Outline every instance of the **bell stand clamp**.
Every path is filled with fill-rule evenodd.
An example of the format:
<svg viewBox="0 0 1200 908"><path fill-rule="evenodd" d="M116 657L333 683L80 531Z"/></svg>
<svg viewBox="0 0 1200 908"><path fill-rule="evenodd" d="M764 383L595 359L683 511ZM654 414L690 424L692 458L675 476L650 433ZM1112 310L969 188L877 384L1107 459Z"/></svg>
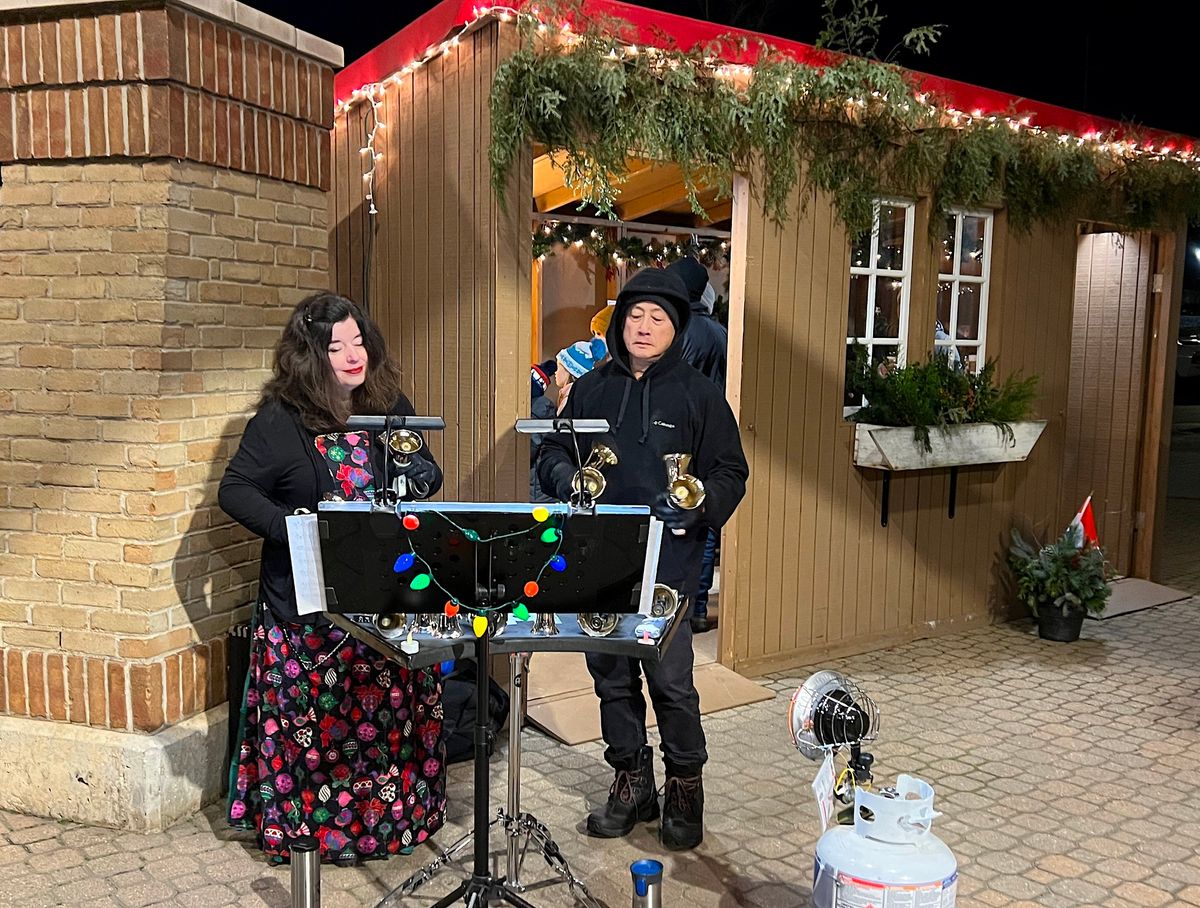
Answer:
<svg viewBox="0 0 1200 908"><path fill-rule="evenodd" d="M477 709L475 740L474 829L378 903L385 906L397 895L410 895L473 844L473 874L433 908L446 908L460 901L474 907L491 904L530 905L518 894L520 882L489 873L489 830L499 822L506 829L509 868L518 872L528 846L534 845L585 906L598 904L574 876L546 827L519 807L520 721L514 718L511 728L509 807L490 820L488 771L490 658L493 649L516 656L511 665L523 695L526 653L536 650L578 651L586 646L656 657L630 633L640 619L638 614L623 615L626 639L587 638L569 613L595 611L634 613L649 605L658 550L650 545L651 519L646 507L598 507L589 515L561 504L549 504L550 525L559 527L558 548L550 548L543 535L520 533L522 523L529 528L533 504L401 503L393 512L365 502L326 502L320 507L320 536L329 609L337 623L364 639L364 628L338 616L355 610L343 604L370 602L379 613L429 614L442 611L447 596L486 615L513 606L512 592L533 576L540 576L539 608L564 613L564 633L551 639L528 636L523 627L506 627L493 640L490 628L477 637L420 640L419 655L405 660L412 667L434 664L473 648L477 664ZM437 582L417 591L393 570L397 552L414 551ZM562 554L573 567L561 572L544 570L549 555ZM464 557L465 531L458 528L472 527L474 557ZM413 529L396 518L418 517ZM613 564L630 566L614 577Z"/></svg>
<svg viewBox="0 0 1200 908"><path fill-rule="evenodd" d="M571 438L577 480L581 490L586 488L582 480L585 460L578 436L582 434L595 434L608 432L610 427L608 421L602 418L586 419L574 419L559 417L544 419L520 419L515 422L515 429L520 434L538 435L551 434L568 434ZM597 503L582 491L579 500L575 501L576 510L589 514Z"/></svg>
<svg viewBox="0 0 1200 908"><path fill-rule="evenodd" d="M419 430L444 430L445 424L441 417L416 416L389 414L385 415L364 415L350 416L347 420L347 428L351 430L367 430L380 432L379 436L384 442L386 456L383 459L382 481L376 489L376 504L383 506L393 506L408 493L407 478L402 474L396 477L394 483L390 474L393 467L391 452L387 451L387 437L391 432L402 429Z"/></svg>

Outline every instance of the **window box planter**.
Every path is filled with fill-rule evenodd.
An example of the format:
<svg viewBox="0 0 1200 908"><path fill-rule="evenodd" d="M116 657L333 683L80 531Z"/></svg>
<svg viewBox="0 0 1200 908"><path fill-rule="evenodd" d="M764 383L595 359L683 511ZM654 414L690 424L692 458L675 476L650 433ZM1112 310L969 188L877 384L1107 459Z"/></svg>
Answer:
<svg viewBox="0 0 1200 908"><path fill-rule="evenodd" d="M1015 462L1025 460L1046 427L1046 420L1031 420L1011 423L1013 438L1007 438L1002 430L990 424L969 424L930 431L931 451L927 452L914 435L913 428L857 423L855 429L854 463L860 467L892 471L901 471L946 468L977 464Z"/></svg>
<svg viewBox="0 0 1200 908"><path fill-rule="evenodd" d="M968 424L941 429L932 429L930 435L931 451L926 451L920 441L914 437L913 428L859 423L855 424L854 463L860 468L884 471L881 510L881 525L886 527L888 523L891 472L948 468L950 472L948 515L952 520L955 513L958 468L962 466L1025 461L1045 428L1046 420L1011 422L1012 437L992 424Z"/></svg>

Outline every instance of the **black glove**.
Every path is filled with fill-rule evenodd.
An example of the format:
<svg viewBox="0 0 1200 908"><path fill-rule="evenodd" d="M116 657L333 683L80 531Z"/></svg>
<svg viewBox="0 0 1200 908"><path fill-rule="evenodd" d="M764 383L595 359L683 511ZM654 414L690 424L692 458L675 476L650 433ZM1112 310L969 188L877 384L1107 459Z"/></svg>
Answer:
<svg viewBox="0 0 1200 908"><path fill-rule="evenodd" d="M700 527L703 520L703 506L688 510L672 506L670 494L664 491L655 500L650 507L654 516L658 517L672 531L690 532Z"/></svg>
<svg viewBox="0 0 1200 908"><path fill-rule="evenodd" d="M404 476L411 496L417 498L423 498L429 496L429 491L437 481L439 473L438 468L433 462L422 457L418 454L409 455L407 463L394 463L397 475Z"/></svg>
<svg viewBox="0 0 1200 908"><path fill-rule="evenodd" d="M551 485L548 490L557 500L566 502L570 500L573 493L572 483L577 471L572 464L563 462L556 465L551 472Z"/></svg>

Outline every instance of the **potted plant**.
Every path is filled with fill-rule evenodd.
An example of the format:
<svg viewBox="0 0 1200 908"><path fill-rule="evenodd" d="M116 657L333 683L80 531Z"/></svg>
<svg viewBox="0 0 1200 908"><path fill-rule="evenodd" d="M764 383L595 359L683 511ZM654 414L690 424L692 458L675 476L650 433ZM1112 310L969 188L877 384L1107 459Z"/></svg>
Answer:
<svg viewBox="0 0 1200 908"><path fill-rule="evenodd" d="M900 366L868 363L864 348L858 347L847 371L847 387L853 396L862 396L866 403L849 417L856 425L854 461L858 466L892 471L952 467L973 464L1020 461L1026 459L1047 423L1029 418L1038 378L1012 375L998 382L994 360L990 360L975 374L950 361L945 351L938 351L926 362Z"/></svg>
<svg viewBox="0 0 1200 908"><path fill-rule="evenodd" d="M1084 618L1088 614L1102 614L1111 593L1108 568L1103 549L1089 542L1080 547L1077 529L1069 528L1056 541L1040 546L1027 540L1014 528L1008 561L1016 577L1018 598L1028 606L1038 622L1039 636L1048 640L1071 642L1078 639Z"/></svg>

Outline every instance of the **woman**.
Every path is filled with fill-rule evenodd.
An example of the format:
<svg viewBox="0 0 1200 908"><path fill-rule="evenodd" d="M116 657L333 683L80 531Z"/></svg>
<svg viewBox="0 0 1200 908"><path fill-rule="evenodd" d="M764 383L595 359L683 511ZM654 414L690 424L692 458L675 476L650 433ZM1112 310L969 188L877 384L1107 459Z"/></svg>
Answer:
<svg viewBox="0 0 1200 908"><path fill-rule="evenodd" d="M415 413L400 387L399 370L388 354L380 331L355 303L331 293L318 293L297 304L277 345L273 375L220 484L219 502L228 515L263 539L258 603L254 616L249 674L245 693L236 773L231 767L230 824L258 830L260 846L276 862L288 858L290 839L303 834L317 836L323 858L345 863L409 850L438 829L444 820L445 802L440 678L435 671L410 671L390 662L318 616L298 616L284 518L300 508L315 512L321 499L365 500L373 497L387 451L373 433L345 431L348 415ZM404 474L409 492L427 498L441 486L441 470L424 449L403 465L390 464L390 475Z"/></svg>

